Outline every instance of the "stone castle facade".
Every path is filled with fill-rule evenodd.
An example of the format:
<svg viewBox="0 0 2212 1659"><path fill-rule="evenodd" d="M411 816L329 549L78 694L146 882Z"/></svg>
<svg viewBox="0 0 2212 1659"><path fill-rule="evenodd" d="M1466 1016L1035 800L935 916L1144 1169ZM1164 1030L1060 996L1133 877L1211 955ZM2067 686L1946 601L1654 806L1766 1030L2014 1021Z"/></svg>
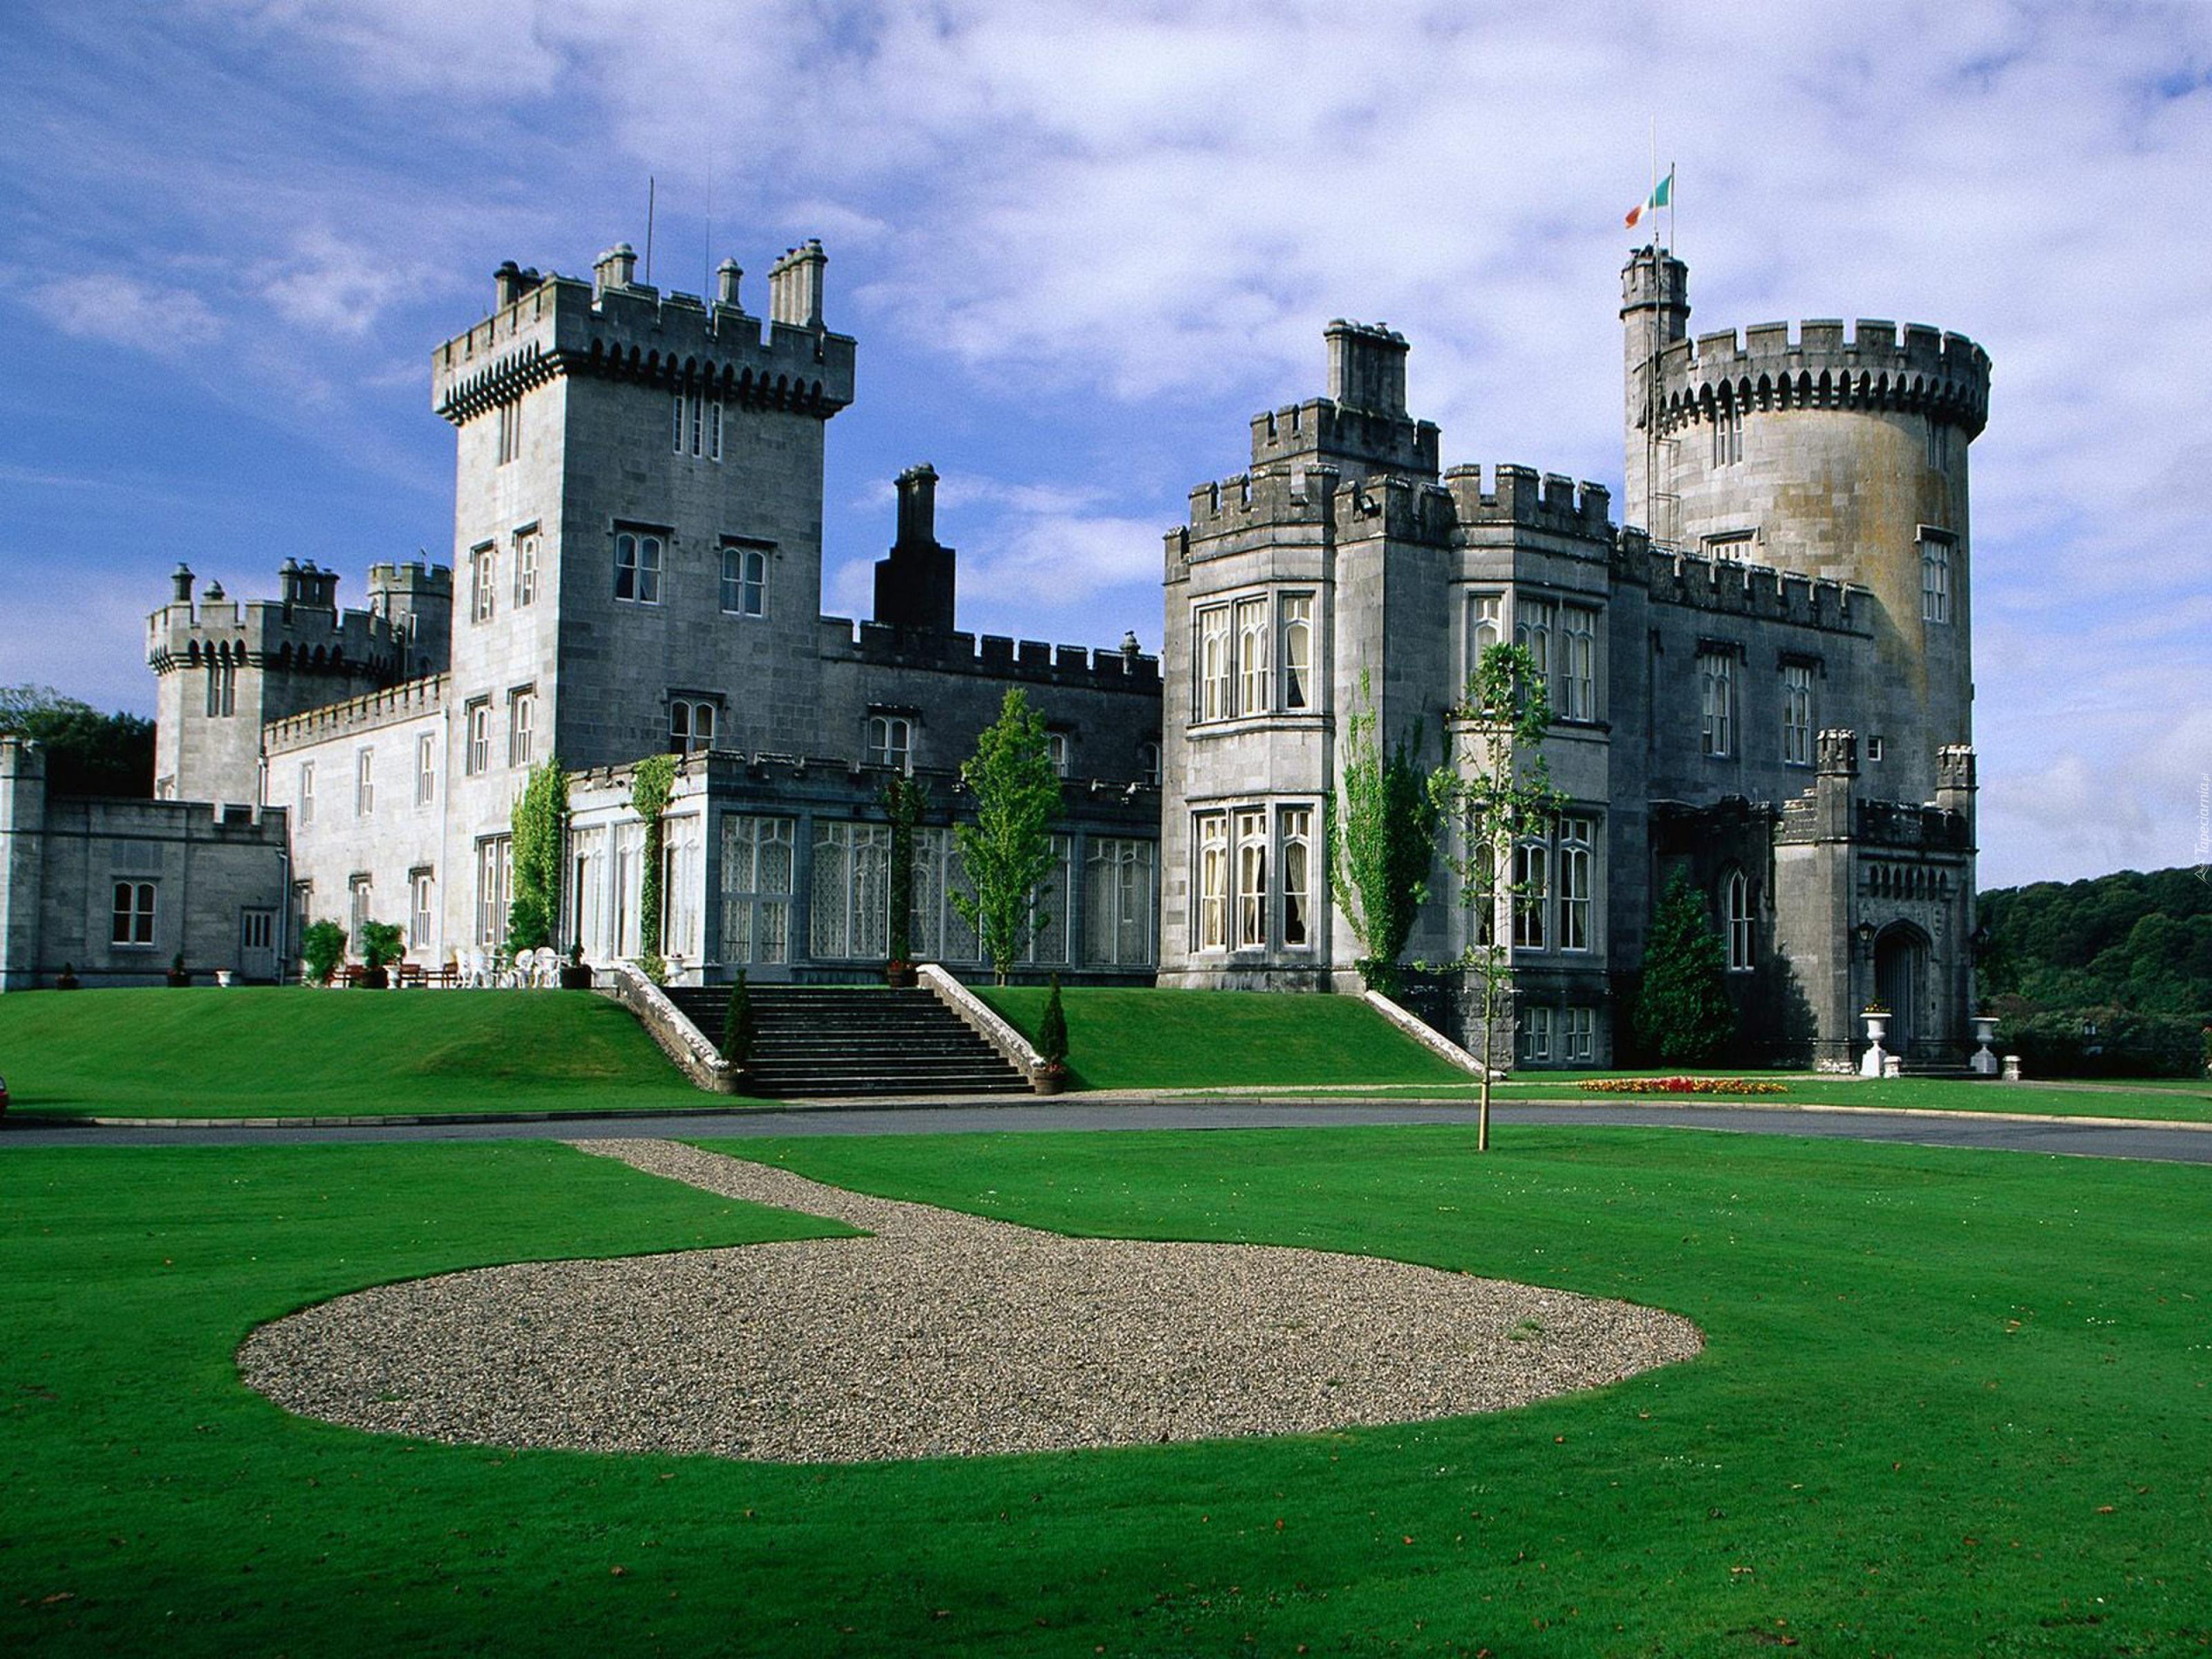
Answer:
<svg viewBox="0 0 2212 1659"><path fill-rule="evenodd" d="M1188 524L1167 537L1161 983L1196 987L1348 986L1359 945L1328 901L1324 817L1338 770L1337 743L1364 684L1385 735L1425 730L1438 764L1447 713L1487 645L1520 643L1546 673L1554 717L1545 752L1569 804L1554 833L1521 849L1515 873L1537 896L1488 915L1439 884L1408 944L1409 958L1438 963L1462 956L1477 927L1510 930L1518 988L1516 1054L1523 1065L1607 1065L1615 1057L1655 897L1679 868L1709 897L1747 1039L1773 1057L1847 1061L1862 1006L1878 996L1896 1011L1892 1046L1929 1058L1960 1051L1971 993L1974 769L1972 746L1966 446L1985 424L1990 361L1972 341L1917 326L1816 321L1688 337L1686 267L1648 247L1624 271L1626 501L1618 526L1606 489L1515 466L1440 468L1438 430L1408 410L1402 337L1340 321L1328 329L1328 395L1255 417L1247 471L1193 491ZM1456 982L1428 987L1450 1024Z"/></svg>
<svg viewBox="0 0 2212 1659"><path fill-rule="evenodd" d="M279 864L247 904L226 890L212 905L278 914L267 956L282 971L307 919L399 920L412 957L434 964L498 945L507 921L510 810L531 765L555 755L575 775L561 939L599 961L636 956L643 826L629 809L629 767L647 753L683 757L668 823L663 950L685 978L850 976L880 965L887 944L888 836L877 797L896 769L923 776L934 802L917 880L915 951L959 967L977 954L951 908L957 769L1010 685L1025 689L1049 720L1067 809L1036 969L1189 987L1349 988L1359 949L1329 896L1325 833L1343 723L1365 687L1387 736L1421 725L1437 760L1446 713L1485 645L1518 641L1544 666L1556 715L1546 750L1568 811L1518 862L1542 898L1485 923L1440 882L1407 955L1447 962L1482 924L1511 930L1519 989L1516 1053L1522 1065L1603 1065L1614 1059L1655 896L1679 868L1709 897L1748 1037L1776 1058L1849 1059L1860 1006L1878 996L1896 1010L1892 1046L1935 1057L1962 1042L1972 987L1973 812L1966 447L1986 420L1989 359L1972 342L1923 327L1814 321L1689 337L1686 268L1648 247L1624 271L1626 496L1518 467L1441 466L1438 429L1408 410L1406 340L1379 327L1329 326L1327 394L1255 418L1247 471L1192 492L1188 522L1166 538L1164 656L971 636L954 625L956 555L936 540L933 470L908 470L868 622L821 617L823 458L827 424L854 396L854 343L823 322L824 254L811 242L775 262L764 318L746 312L731 262L712 301L640 284L626 245L601 256L589 281L501 266L490 315L433 353L433 407L457 432L453 562L372 566L366 610L341 610L331 573L285 564L276 598L242 604L180 569L147 641L161 692L157 793L173 802L239 802ZM66 879L94 973L118 981L167 963L171 935L96 950L116 874L88 854ZM9 934L7 984L35 982L59 965L52 943ZM219 954L226 916L196 921L194 956ZM1447 975L1425 992L1445 1024L1464 985Z"/></svg>

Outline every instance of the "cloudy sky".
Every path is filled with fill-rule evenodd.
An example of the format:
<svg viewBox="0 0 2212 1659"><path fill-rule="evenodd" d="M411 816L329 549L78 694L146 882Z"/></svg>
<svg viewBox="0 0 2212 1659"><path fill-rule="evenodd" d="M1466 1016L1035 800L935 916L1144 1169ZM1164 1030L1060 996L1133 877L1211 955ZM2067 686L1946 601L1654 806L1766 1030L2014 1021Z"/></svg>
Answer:
<svg viewBox="0 0 2212 1659"><path fill-rule="evenodd" d="M733 254L757 311L771 258L809 234L829 247L829 321L860 340L860 398L831 425L827 538L830 608L858 614L891 526L890 477L925 458L944 472L939 533L960 549L963 626L1085 642L1160 638L1159 544L1194 483L1242 469L1250 414L1322 390L1321 327L1335 315L1388 323L1412 338L1412 402L1443 427L1448 461L1516 462L1620 485L1618 276L1654 149L1679 167L1678 249L1692 266L1692 329L1817 315L1926 320L1979 339L1996 360L1991 426L1972 451L1984 884L2198 862L2212 738L2212 6L1951 3L1116 3L1116 0L734 0L711 5L637 0L15 0L0 16L0 88L14 140L0 196L0 297L11 346L0 377L0 683L48 682L102 706L151 710L142 627L175 562L257 595L287 556L337 568L356 603L369 562L451 550L452 435L427 405L430 347L484 314L501 259L584 274L603 246L645 240L647 176L658 179L653 281L696 291Z"/></svg>

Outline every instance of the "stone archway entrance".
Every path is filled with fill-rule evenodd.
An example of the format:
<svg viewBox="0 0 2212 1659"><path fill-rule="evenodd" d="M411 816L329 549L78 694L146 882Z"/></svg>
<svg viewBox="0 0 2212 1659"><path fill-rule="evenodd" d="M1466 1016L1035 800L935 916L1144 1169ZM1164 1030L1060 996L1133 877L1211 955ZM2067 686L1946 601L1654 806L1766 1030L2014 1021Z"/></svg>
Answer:
<svg viewBox="0 0 2212 1659"><path fill-rule="evenodd" d="M1917 927L1901 921L1886 927L1876 939L1874 952L1875 996L1891 1010L1891 1022L1887 1047L1891 1053L1908 1056L1925 1034L1929 943L1925 935Z"/></svg>

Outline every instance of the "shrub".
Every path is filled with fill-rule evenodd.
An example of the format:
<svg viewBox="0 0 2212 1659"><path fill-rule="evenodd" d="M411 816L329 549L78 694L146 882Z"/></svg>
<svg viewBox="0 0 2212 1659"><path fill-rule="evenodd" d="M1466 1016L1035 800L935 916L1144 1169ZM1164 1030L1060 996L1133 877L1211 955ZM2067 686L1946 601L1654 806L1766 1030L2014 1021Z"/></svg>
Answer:
<svg viewBox="0 0 2212 1659"><path fill-rule="evenodd" d="M755 1036L754 1018L744 972L740 969L730 990L720 1046L725 1058L733 1066L742 1067L747 1064Z"/></svg>
<svg viewBox="0 0 2212 1659"><path fill-rule="evenodd" d="M1734 1009L1727 996L1725 946L1708 922L1704 901L1686 874L1678 870L1656 910L1633 1014L1633 1029L1641 1050L1662 1062L1703 1061L1719 1053L1735 1032Z"/></svg>
<svg viewBox="0 0 2212 1659"><path fill-rule="evenodd" d="M372 969L378 969L400 958L404 951L404 932L398 925L370 920L364 922L362 954L365 965Z"/></svg>
<svg viewBox="0 0 2212 1659"><path fill-rule="evenodd" d="M311 923L302 933L301 945L301 957L310 976L317 983L327 985L347 951L347 933L343 927L336 921L325 920Z"/></svg>
<svg viewBox="0 0 2212 1659"><path fill-rule="evenodd" d="M1069 1044L1059 976L1055 973L1051 978L1049 993L1040 1019L1038 1048L1040 1054L1048 1066L1064 1066L1068 1058Z"/></svg>
<svg viewBox="0 0 2212 1659"><path fill-rule="evenodd" d="M2188 1077L2199 1075L2204 1063L2205 1039L2199 1019L2177 1015L2141 1014L2107 1007L2045 1012L2001 1030L2001 1047L2021 1057L2024 1070L2033 1077Z"/></svg>

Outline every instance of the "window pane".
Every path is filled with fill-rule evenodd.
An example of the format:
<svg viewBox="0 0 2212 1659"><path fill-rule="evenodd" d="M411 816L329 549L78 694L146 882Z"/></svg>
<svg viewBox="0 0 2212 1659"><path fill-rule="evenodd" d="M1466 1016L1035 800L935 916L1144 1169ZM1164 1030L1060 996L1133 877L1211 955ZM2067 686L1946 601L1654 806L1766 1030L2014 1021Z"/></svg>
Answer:
<svg viewBox="0 0 2212 1659"><path fill-rule="evenodd" d="M1283 641L1284 707L1288 709L1304 709L1311 706L1311 626L1312 595L1286 595L1281 601L1281 623Z"/></svg>

